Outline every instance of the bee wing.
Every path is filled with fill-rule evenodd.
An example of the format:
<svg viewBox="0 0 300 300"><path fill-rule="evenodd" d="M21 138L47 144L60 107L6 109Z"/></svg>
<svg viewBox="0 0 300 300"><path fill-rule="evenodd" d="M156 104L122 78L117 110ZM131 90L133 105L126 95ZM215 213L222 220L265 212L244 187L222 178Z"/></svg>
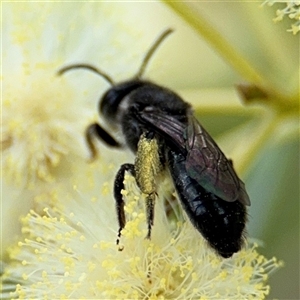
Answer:
<svg viewBox="0 0 300 300"><path fill-rule="evenodd" d="M231 160L228 160L218 146L204 128L199 123L191 113L188 118L188 123L186 137L187 158L186 165L187 173L207 190L213 193L225 201L232 202L237 200L246 205L250 205L250 199L245 189L245 185L238 177L233 167Z"/></svg>
<svg viewBox="0 0 300 300"><path fill-rule="evenodd" d="M182 152L186 153L186 148L185 146L186 140L184 137L184 133L186 130L186 126L184 122L182 122L173 116L165 113L152 107L149 107L138 113L142 121L145 122L168 141L175 146Z"/></svg>
<svg viewBox="0 0 300 300"><path fill-rule="evenodd" d="M231 161L227 159L223 153L211 137L190 112L188 114L188 119L187 124L172 116L160 111L158 111L153 108L149 108L139 113L141 119L153 128L163 137L177 147L177 149L186 154L186 168L188 175L194 179L208 191L214 194L225 201L232 202L237 200L246 205L250 205L250 200L245 188L244 183L240 180L235 172Z"/></svg>

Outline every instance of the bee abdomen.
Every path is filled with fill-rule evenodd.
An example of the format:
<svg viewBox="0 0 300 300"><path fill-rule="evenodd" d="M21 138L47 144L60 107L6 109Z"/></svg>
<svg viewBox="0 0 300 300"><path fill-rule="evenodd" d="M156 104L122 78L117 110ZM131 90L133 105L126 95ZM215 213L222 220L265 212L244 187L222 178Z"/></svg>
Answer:
<svg viewBox="0 0 300 300"><path fill-rule="evenodd" d="M179 196L181 203L194 227L198 230L211 246L223 257L228 258L241 249L244 241L244 230L247 217L245 206L238 201L230 202L225 201L207 191L192 178L187 174L185 163L185 156L170 149L167 152L167 159L172 179Z"/></svg>

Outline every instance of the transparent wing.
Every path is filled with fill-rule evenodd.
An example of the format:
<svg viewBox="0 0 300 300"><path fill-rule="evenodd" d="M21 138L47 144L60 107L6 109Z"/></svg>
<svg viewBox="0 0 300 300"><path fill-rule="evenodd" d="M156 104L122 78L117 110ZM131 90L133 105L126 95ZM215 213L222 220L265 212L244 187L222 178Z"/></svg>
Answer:
<svg viewBox="0 0 300 300"><path fill-rule="evenodd" d="M147 124L148 128L153 128L155 132L159 133L162 137L177 147L177 149L183 152L186 152L186 148L185 144L186 139L184 135L186 128L185 122L182 122L178 117L173 115L169 115L161 111L151 107L149 107L138 113L142 121Z"/></svg>
<svg viewBox="0 0 300 300"><path fill-rule="evenodd" d="M189 115L186 137L186 145L187 151L186 168L189 176L195 179L203 187L217 196L226 201L231 202L238 200L246 205L250 205L250 200L248 195L246 192L244 184L238 177L233 167L232 161L227 159L216 143L203 127L198 122L193 115Z"/></svg>
<svg viewBox="0 0 300 300"><path fill-rule="evenodd" d="M186 168L188 175L194 179L203 187L208 191L214 194L225 201L232 202L237 200L246 205L250 205L249 197L245 189L244 183L240 180L235 172L231 161L227 159L218 146L211 137L199 123L191 112L188 114L186 123L181 121L178 116L168 115L162 111L149 108L139 113L142 120L145 122L164 138L175 146L186 155Z"/></svg>

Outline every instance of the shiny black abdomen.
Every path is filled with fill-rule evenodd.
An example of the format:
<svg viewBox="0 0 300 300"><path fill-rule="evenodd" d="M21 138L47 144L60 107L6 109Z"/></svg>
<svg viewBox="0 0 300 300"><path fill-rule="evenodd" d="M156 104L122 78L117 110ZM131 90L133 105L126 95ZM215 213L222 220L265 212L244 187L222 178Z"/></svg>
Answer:
<svg viewBox="0 0 300 300"><path fill-rule="evenodd" d="M167 147L166 150L166 158L170 172L172 178L182 205L192 223L208 242L219 254L225 258L231 257L234 253L239 251L243 245L245 224L247 217L246 209L244 205L238 201L231 202L227 202L208 192L193 179L188 176L185 165L186 159L184 155Z"/></svg>

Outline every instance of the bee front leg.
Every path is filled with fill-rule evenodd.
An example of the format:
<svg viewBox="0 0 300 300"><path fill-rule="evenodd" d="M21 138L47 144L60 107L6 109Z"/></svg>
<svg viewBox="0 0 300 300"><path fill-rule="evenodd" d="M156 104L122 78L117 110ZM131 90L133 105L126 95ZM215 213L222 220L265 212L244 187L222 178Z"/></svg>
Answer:
<svg viewBox="0 0 300 300"><path fill-rule="evenodd" d="M116 243L118 246L121 235L121 230L125 227L126 221L124 207L125 203L122 196L121 192L124 188L124 179L125 173L126 171L130 172L135 178L135 168L133 164L123 164L120 168L116 176L114 184L114 196L116 203L116 208L118 221L119 225L118 236Z"/></svg>
<svg viewBox="0 0 300 300"><path fill-rule="evenodd" d="M101 140L109 146L119 148L121 147L121 144L116 141L110 134L97 123L93 123L87 127L85 134L87 144L91 154L91 160L94 160L97 156L97 150L95 144L95 137L96 137Z"/></svg>

